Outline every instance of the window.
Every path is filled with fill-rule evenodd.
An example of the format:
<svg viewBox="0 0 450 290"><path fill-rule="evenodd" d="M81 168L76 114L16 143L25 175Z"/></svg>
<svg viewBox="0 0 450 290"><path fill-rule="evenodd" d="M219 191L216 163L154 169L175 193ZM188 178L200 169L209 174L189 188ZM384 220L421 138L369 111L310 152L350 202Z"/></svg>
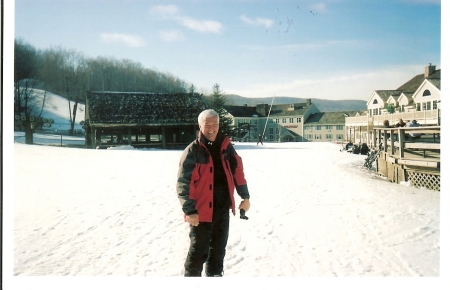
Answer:
<svg viewBox="0 0 450 290"><path fill-rule="evenodd" d="M278 119L274 119L274 122L278 124L279 123L279 119L277 118Z"/></svg>
<svg viewBox="0 0 450 290"><path fill-rule="evenodd" d="M286 118L282 118L282 123L286 123Z"/></svg>
<svg viewBox="0 0 450 290"><path fill-rule="evenodd" d="M321 125L317 125L316 128L316 130L321 130Z"/></svg>
<svg viewBox="0 0 450 290"><path fill-rule="evenodd" d="M301 123L302 119L303 118L297 118L297 123Z"/></svg>
<svg viewBox="0 0 450 290"><path fill-rule="evenodd" d="M437 110L437 102L435 99L433 102L433 110Z"/></svg>
<svg viewBox="0 0 450 290"><path fill-rule="evenodd" d="M337 141L338 140L343 140L343 134L336 134Z"/></svg>
<svg viewBox="0 0 450 290"><path fill-rule="evenodd" d="M423 92L423 97L430 96L431 96L431 93L428 89Z"/></svg>
<svg viewBox="0 0 450 290"><path fill-rule="evenodd" d="M332 130L332 125L326 125L325 128L326 126L326 130Z"/></svg>
<svg viewBox="0 0 450 290"><path fill-rule="evenodd" d="M344 128L343 127L345 126L341 125L336 125L336 130L343 130Z"/></svg>
<svg viewBox="0 0 450 290"><path fill-rule="evenodd" d="M431 110L431 101L430 101L426 103L426 110Z"/></svg>
<svg viewBox="0 0 450 290"><path fill-rule="evenodd" d="M314 137L314 139L319 140L323 139L322 138L322 135L320 134L315 134Z"/></svg>
<svg viewBox="0 0 450 290"><path fill-rule="evenodd" d="M421 111L421 103L417 103L416 105L416 109L417 111Z"/></svg>
<svg viewBox="0 0 450 290"><path fill-rule="evenodd" d="M305 131L310 130L312 130L312 126L305 126L304 129L305 127Z"/></svg>
<svg viewBox="0 0 450 290"><path fill-rule="evenodd" d="M294 118L289 118L289 123L294 123Z"/></svg>
<svg viewBox="0 0 450 290"><path fill-rule="evenodd" d="M306 134L306 139L308 140L312 140L313 138L312 134Z"/></svg>
<svg viewBox="0 0 450 290"><path fill-rule="evenodd" d="M333 135L331 134L326 134L326 138L327 140L331 140L333 137Z"/></svg>
<svg viewBox="0 0 450 290"><path fill-rule="evenodd" d="M378 104L378 102L376 98L373 102L373 104Z"/></svg>

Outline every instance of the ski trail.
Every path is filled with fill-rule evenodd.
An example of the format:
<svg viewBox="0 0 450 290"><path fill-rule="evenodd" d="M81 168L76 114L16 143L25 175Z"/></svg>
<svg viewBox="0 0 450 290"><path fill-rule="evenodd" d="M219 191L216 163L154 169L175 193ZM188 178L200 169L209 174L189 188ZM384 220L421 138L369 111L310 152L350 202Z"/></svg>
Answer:
<svg viewBox="0 0 450 290"><path fill-rule="evenodd" d="M377 233L376 235L376 230L371 224L365 225L360 221L359 214L355 209L351 209L353 218L357 227L360 229L365 238L359 246L363 247L365 252L384 263L386 267L389 267L396 271L399 276L405 276L405 270L408 276L418 276L419 274L410 267L406 261L402 259L400 255L396 254L390 247L386 246L381 239ZM374 240L377 244L376 250L374 252L373 246L368 247L364 244L367 242L371 243ZM399 266L394 268L394 265Z"/></svg>

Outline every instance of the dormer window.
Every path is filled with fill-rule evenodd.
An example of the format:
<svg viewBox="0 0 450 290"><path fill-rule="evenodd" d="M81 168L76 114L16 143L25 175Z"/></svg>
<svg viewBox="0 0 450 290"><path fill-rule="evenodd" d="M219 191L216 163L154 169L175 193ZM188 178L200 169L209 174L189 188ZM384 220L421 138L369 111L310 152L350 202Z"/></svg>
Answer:
<svg viewBox="0 0 450 290"><path fill-rule="evenodd" d="M373 104L378 104L378 100L376 98L373 102Z"/></svg>
<svg viewBox="0 0 450 290"><path fill-rule="evenodd" d="M423 97L430 96L431 94L431 93L428 89L423 92Z"/></svg>

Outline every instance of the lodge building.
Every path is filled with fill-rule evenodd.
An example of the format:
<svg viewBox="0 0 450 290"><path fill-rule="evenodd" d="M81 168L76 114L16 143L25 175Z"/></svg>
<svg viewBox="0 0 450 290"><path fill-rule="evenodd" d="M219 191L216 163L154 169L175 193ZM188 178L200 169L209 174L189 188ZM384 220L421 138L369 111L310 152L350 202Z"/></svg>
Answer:
<svg viewBox="0 0 450 290"><path fill-rule="evenodd" d="M85 120L83 126L86 131L86 147L91 148L104 148L112 146L129 145L138 148L146 147L171 148L183 148L197 137L198 131L198 113L208 108L200 95L189 93L167 94L112 92L87 92L85 111Z"/></svg>

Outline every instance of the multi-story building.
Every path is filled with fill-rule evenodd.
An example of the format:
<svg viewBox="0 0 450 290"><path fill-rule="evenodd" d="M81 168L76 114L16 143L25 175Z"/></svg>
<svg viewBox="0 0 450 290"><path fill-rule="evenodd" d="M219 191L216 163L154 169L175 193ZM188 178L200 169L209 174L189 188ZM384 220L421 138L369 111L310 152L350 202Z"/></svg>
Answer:
<svg viewBox="0 0 450 290"><path fill-rule="evenodd" d="M353 139L354 141L362 143L368 143L372 140L371 129L375 126L382 126L384 121L388 120L391 125L396 124L399 119L408 120L416 120L422 125L440 125L440 81L441 70L436 70L436 66L430 64L425 67L424 74L417 75L395 90L375 90L371 95L367 103L367 110L366 112L347 117L345 118L346 135ZM391 103L395 109L395 113L389 113L385 106ZM355 132L360 132L359 136L355 136Z"/></svg>
<svg viewBox="0 0 450 290"><path fill-rule="evenodd" d="M308 141L317 142L329 141L336 142L351 141L347 137L345 130L345 117L358 113L359 112L354 111L350 112L322 112L311 114L304 124L304 139Z"/></svg>
<svg viewBox="0 0 450 290"><path fill-rule="evenodd" d="M320 112L316 106L311 101L311 99L307 99L306 103L281 104L275 105L263 104L259 104L254 107L246 106L224 106L233 121L232 125L236 131L236 135L240 141L256 141L259 134L264 135L264 141L275 142L296 142L307 141L304 137L304 123L311 114Z"/></svg>

